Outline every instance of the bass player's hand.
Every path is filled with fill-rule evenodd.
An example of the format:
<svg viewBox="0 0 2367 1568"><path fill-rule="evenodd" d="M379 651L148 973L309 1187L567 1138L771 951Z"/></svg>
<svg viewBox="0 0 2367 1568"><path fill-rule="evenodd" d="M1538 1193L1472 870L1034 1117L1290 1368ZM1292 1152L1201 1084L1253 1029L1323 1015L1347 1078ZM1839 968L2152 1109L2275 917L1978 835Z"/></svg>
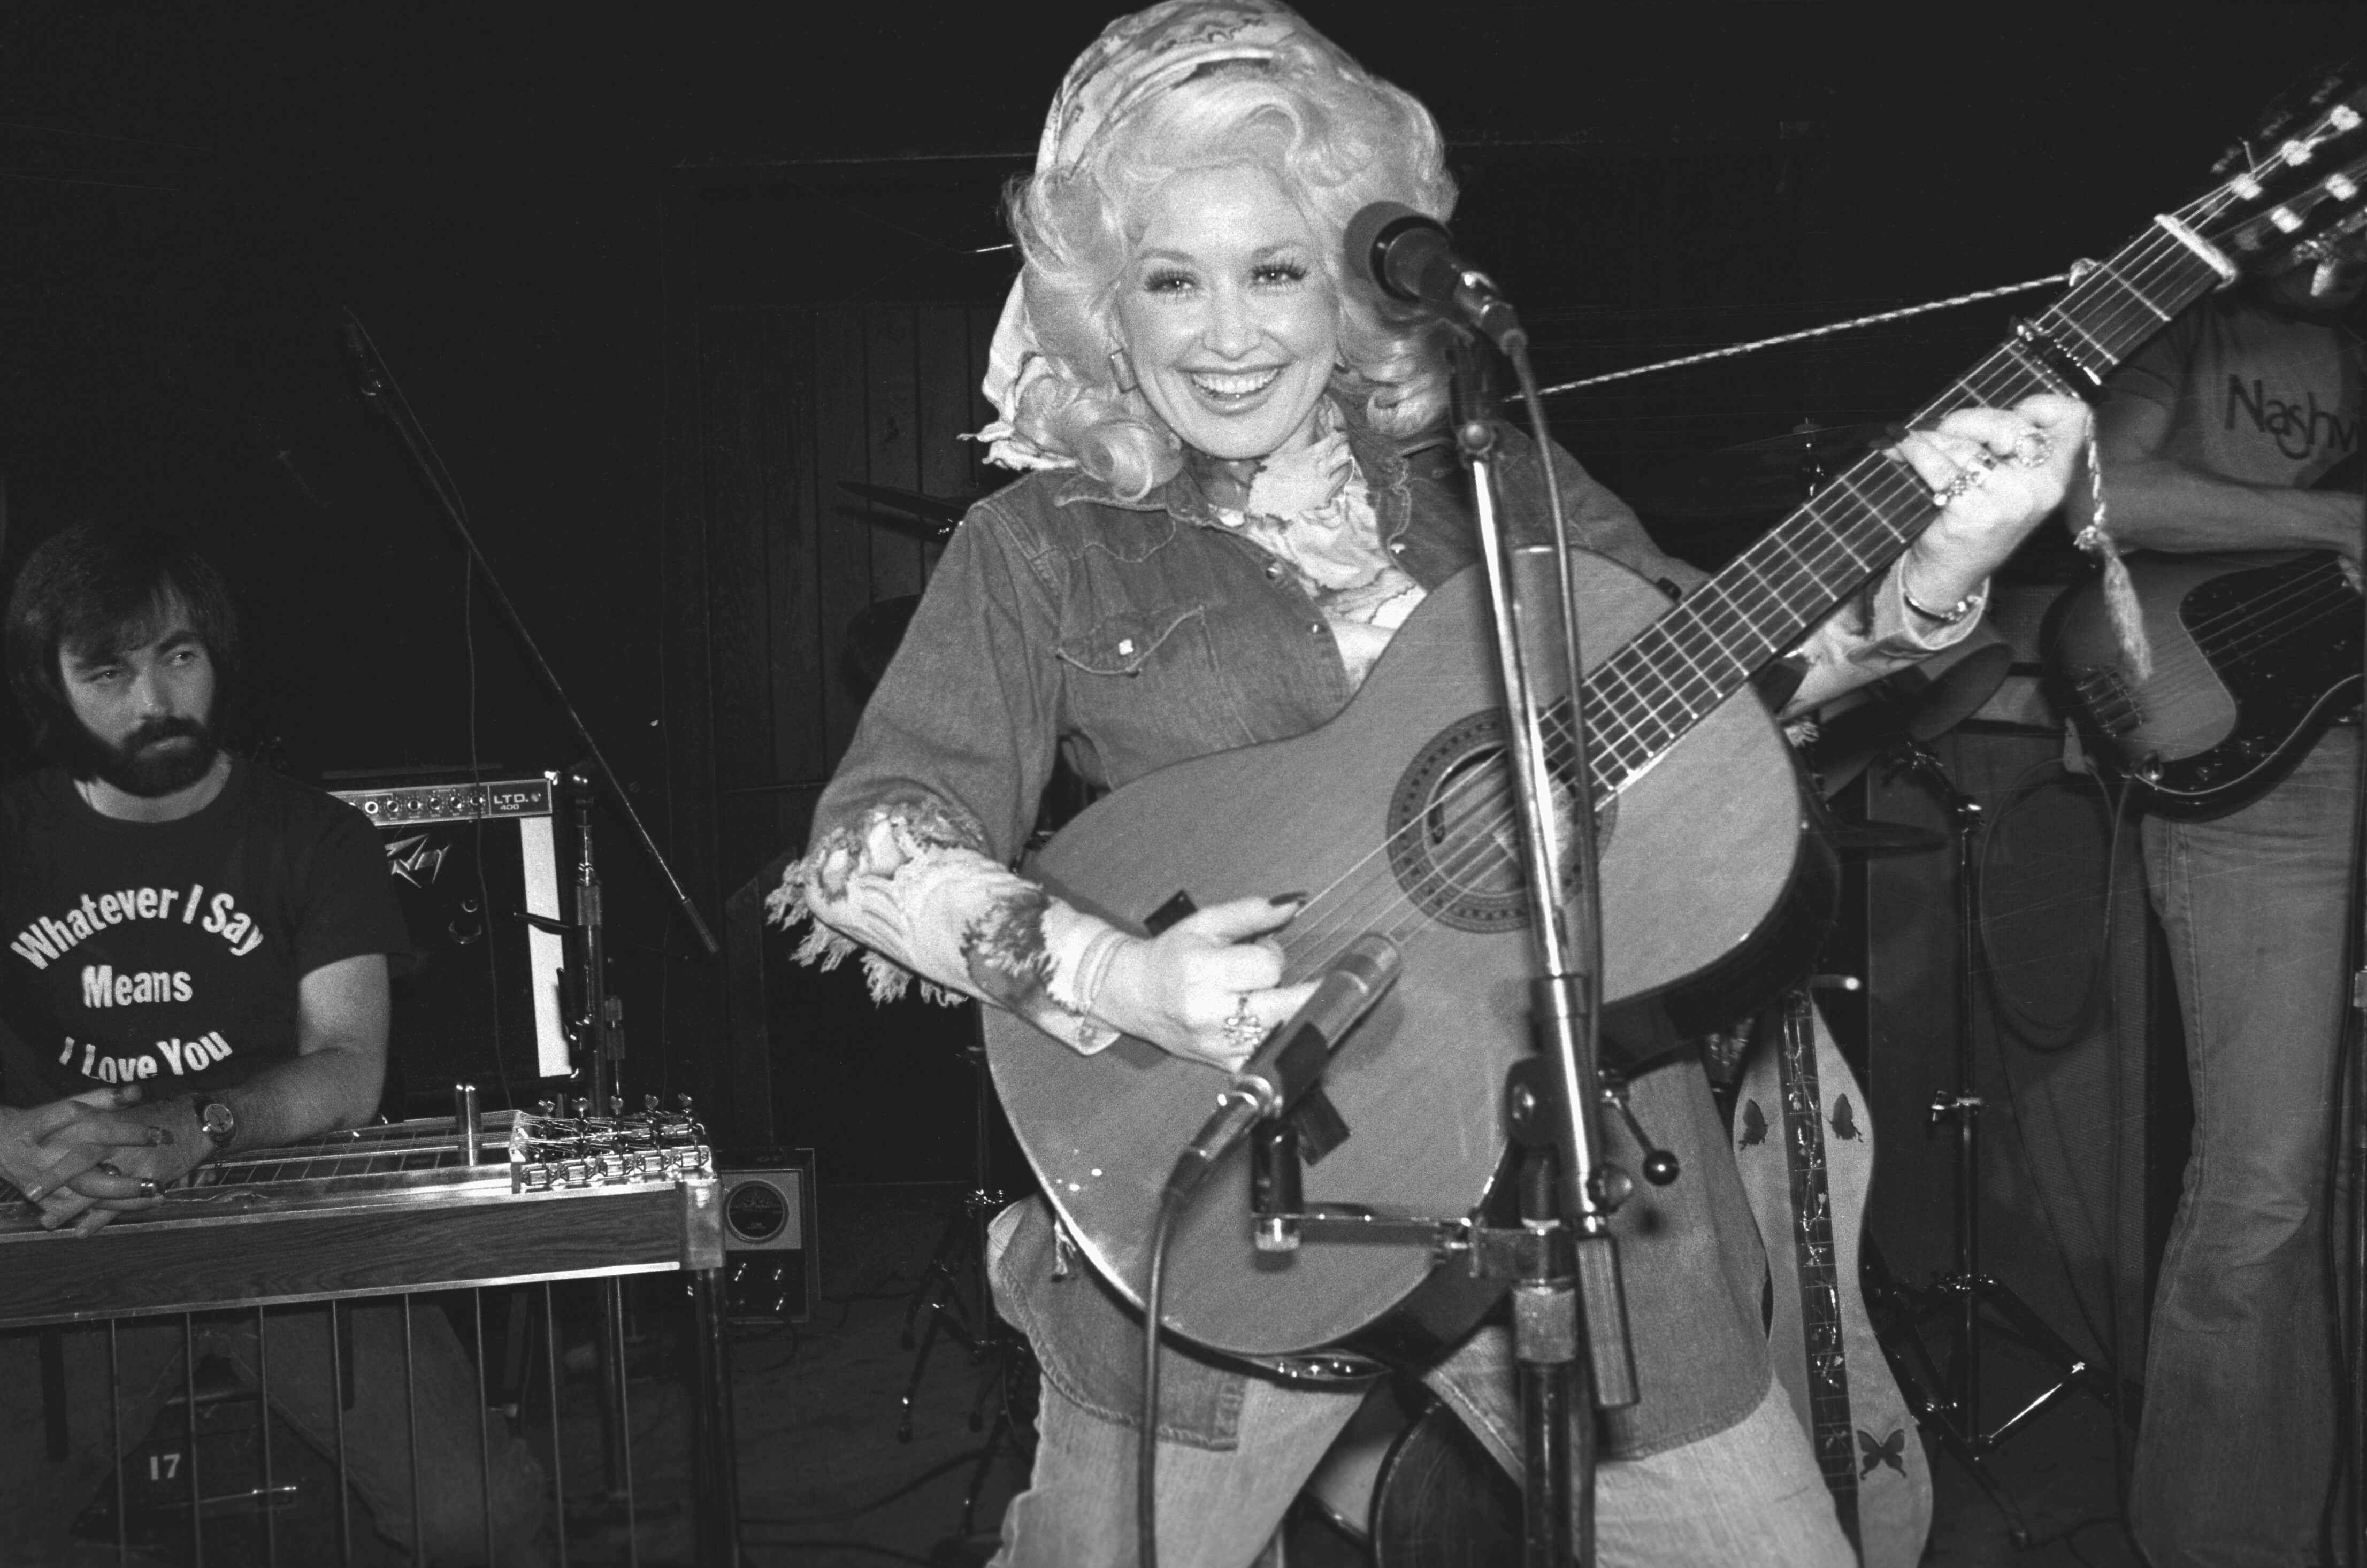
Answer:
<svg viewBox="0 0 2367 1568"><path fill-rule="evenodd" d="M1128 939L1113 957L1092 1002L1092 1013L1104 1023L1150 1041L1177 1056L1229 1071L1238 1068L1267 1033L1288 1019L1313 991L1313 984L1278 986L1285 965L1283 951L1271 936L1292 921L1305 902L1298 895L1277 898L1243 898L1202 908L1152 939Z"/></svg>

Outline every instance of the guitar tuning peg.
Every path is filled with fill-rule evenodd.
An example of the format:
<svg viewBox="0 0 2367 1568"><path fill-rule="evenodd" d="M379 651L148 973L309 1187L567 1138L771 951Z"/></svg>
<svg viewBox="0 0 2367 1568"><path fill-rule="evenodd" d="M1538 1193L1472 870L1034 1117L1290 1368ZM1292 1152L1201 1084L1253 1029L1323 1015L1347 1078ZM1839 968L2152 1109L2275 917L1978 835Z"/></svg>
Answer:
<svg viewBox="0 0 2367 1568"><path fill-rule="evenodd" d="M675 1097L678 1108L683 1114L689 1115L692 1111L692 1100L690 1095L686 1093L678 1093Z"/></svg>
<svg viewBox="0 0 2367 1568"><path fill-rule="evenodd" d="M625 1100L622 1095L611 1095L610 1100L610 1116L621 1119L624 1114Z"/></svg>
<svg viewBox="0 0 2367 1568"><path fill-rule="evenodd" d="M550 1098L546 1097L536 1100L536 1110L538 1114L545 1118L550 1118L558 1114L558 1109Z"/></svg>
<svg viewBox="0 0 2367 1568"><path fill-rule="evenodd" d="M645 1093L641 1096L641 1104L644 1113L654 1114L660 1110L661 1104L660 1097L654 1094Z"/></svg>

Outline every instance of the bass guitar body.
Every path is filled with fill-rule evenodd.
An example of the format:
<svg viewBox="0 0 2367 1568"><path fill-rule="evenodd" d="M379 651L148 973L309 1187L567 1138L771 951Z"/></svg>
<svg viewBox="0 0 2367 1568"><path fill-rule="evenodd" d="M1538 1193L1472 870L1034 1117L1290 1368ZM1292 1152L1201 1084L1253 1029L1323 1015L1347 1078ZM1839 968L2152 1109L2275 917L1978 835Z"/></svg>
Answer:
<svg viewBox="0 0 2367 1568"><path fill-rule="evenodd" d="M2360 699L2361 605L2332 552L2135 556L2127 561L2153 654L2154 671L2142 680L2127 665L2115 638L2100 589L2091 584L2065 596L2051 612L2044 635L2062 695L2103 764L2139 789L2149 810L2188 820L2208 818L2246 806L2282 779L2334 718Z"/></svg>
<svg viewBox="0 0 2367 1568"><path fill-rule="evenodd" d="M1454 1216L1481 1206L1508 1148L1499 1104L1506 1068L1527 1051L1531 950L1502 749L1501 711L1482 576L1473 568L1428 594L1342 714L1306 736L1194 760L1136 781L1080 815L1031 863L1030 873L1073 904L1139 931L1161 909L1301 889L1315 895L1282 937L1288 979L1310 977L1364 932L1388 934L1404 957L1400 981L1332 1057L1323 1088L1348 1136L1305 1170L1305 1201ZM1793 761L1763 705L1747 690L1728 699L1621 790L1600 814L1606 993L1644 1041L1747 1014L1797 973L1823 930L1830 863L1805 840ZM987 1011L988 1051L999 1092L1045 1192L1102 1276L1138 1303L1158 1193L1177 1155L1212 1110L1223 1078L1131 1037L1082 1057L1005 1012ZM1182 1337L1234 1356L1288 1356L1370 1330L1373 1348L1417 1350L1460 1337L1499 1292L1440 1269L1426 1247L1315 1242L1284 1254L1253 1249L1245 1151L1236 1150L1174 1227L1162 1321ZM1664 595L1624 567L1583 554L1572 560L1590 668L1666 610Z"/></svg>
<svg viewBox="0 0 2367 1568"><path fill-rule="evenodd" d="M1920 1560L1933 1508L1927 1455L1867 1315L1859 1284L1860 1239L1874 1160L1873 1132L1862 1090L1802 994L1787 998L1757 1049L1738 1094L1735 1158L1764 1242L1772 1284L1771 1359L1815 1450L1839 1518L1866 1568L1910 1568Z"/></svg>

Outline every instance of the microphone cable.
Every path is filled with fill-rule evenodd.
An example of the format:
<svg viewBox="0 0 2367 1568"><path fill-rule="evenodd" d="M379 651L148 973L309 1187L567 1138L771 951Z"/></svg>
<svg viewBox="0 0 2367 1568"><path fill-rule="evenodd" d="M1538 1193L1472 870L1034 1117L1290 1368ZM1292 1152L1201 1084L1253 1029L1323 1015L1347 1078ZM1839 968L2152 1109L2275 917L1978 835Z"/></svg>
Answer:
<svg viewBox="0 0 2367 1568"><path fill-rule="evenodd" d="M1182 1164L1163 1188L1150 1237L1150 1255L1144 1288L1145 1325L1137 1461L1137 1512L1138 1568L1158 1568L1156 1482L1160 1367L1159 1353L1166 1253L1174 1222L1192 1189L1179 1179L1184 1174Z"/></svg>

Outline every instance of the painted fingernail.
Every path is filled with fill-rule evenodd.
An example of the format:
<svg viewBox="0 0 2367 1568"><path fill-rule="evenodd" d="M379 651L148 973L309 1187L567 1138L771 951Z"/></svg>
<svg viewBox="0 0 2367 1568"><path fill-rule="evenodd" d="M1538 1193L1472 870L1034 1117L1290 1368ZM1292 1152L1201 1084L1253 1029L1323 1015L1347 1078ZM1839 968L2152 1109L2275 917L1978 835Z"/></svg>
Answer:
<svg viewBox="0 0 2367 1568"><path fill-rule="evenodd" d="M1275 907L1306 903L1312 896L1307 892L1295 892L1272 896L1269 902Z"/></svg>

